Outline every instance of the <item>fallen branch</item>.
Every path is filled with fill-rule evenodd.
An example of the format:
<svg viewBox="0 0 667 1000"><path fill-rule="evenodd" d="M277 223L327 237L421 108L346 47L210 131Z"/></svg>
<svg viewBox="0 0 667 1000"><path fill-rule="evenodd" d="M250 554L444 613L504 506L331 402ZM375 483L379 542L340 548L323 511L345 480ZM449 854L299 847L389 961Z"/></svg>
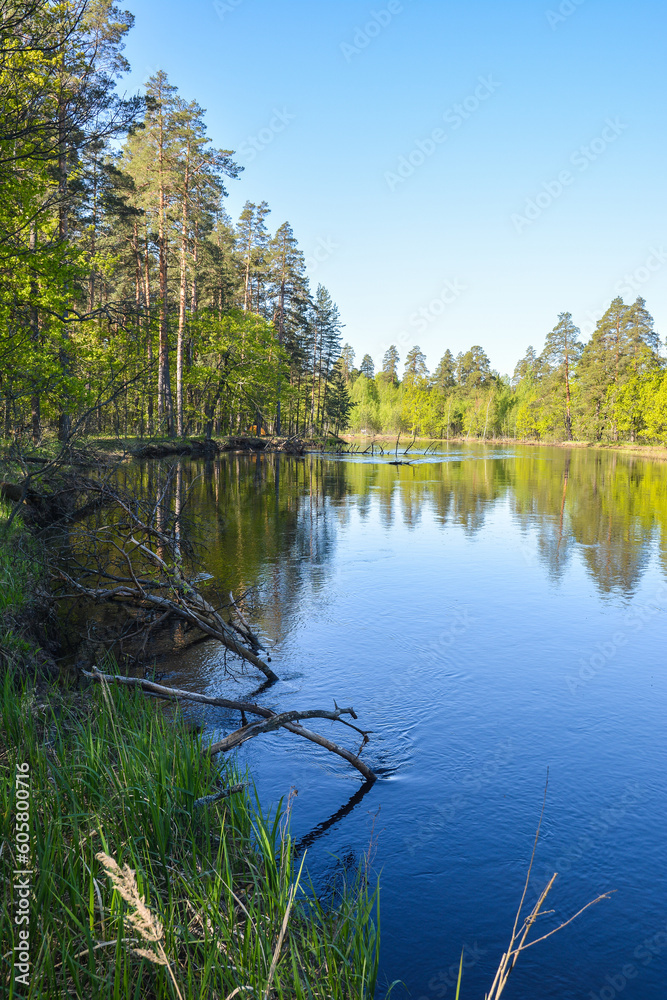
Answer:
<svg viewBox="0 0 667 1000"><path fill-rule="evenodd" d="M255 666L271 681L275 681L279 678L268 665L252 651L238 641L231 630L213 608L195 592L191 592L192 603L200 604L198 608L192 608L182 599L178 602L145 590L137 579L137 586L124 585L111 588L88 588L79 583L62 570L57 574L81 595L91 600L110 602L117 601L139 607L153 607L163 612L167 612L199 629L220 642L228 649ZM65 593L64 597L72 596Z"/></svg>
<svg viewBox="0 0 667 1000"><path fill-rule="evenodd" d="M223 740L210 745L206 751L209 756L229 751L249 739L278 728L283 728L316 744L343 758L359 771L368 782L374 782L378 777L358 756L323 736L300 725L299 719L322 718L340 722L363 736L362 748L368 741L368 733L340 717L345 714L357 719L353 708L340 708L336 706L334 712L323 710L292 711L279 714L256 704L209 696L161 685L144 679L117 675L103 674L95 666L91 672L83 671L83 675L98 682L115 683L122 686L137 687L148 693L170 700L188 700L207 705L239 711L244 715L257 715L264 719L265 723L251 723L232 733Z"/></svg>
<svg viewBox="0 0 667 1000"><path fill-rule="evenodd" d="M258 638L253 632L235 600L232 592L230 591L229 595L231 603L241 623L242 628L238 626L234 626L239 632L250 644L255 652L260 649L266 650ZM267 657L269 663L271 657Z"/></svg>
<svg viewBox="0 0 667 1000"><path fill-rule="evenodd" d="M223 789L216 793L202 797L194 801L194 807L196 808L215 803L236 793L240 793L248 786L244 783L240 783Z"/></svg>

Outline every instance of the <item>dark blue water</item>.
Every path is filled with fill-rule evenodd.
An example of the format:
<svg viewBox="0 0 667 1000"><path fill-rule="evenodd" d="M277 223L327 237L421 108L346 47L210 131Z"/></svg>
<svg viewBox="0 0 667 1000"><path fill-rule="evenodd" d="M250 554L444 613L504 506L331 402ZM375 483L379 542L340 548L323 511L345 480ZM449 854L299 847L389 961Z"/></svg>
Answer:
<svg viewBox="0 0 667 1000"><path fill-rule="evenodd" d="M559 875L533 937L548 932L602 892L614 891L570 926L522 955L503 996L510 998L662 1000L667 996L667 731L666 636L667 466L610 455L549 449L472 450L442 454L401 469L363 460L225 459L204 471L198 509L210 512L202 533L208 567L222 586L255 590L249 606L282 680L258 700L275 708L354 706L362 726L374 731L363 756L382 778L363 795L358 774L342 761L284 731L252 741L241 753L267 806L297 788L291 823L293 837L307 848L307 866L319 886L371 848L373 868L381 877L382 981L402 980L409 995L425 1000L454 996L460 949L465 948L464 998L483 998L506 947L525 879L549 768L549 785L542 829L527 899L531 906L554 872ZM200 690L237 697L257 683L225 680L217 647L207 644L191 654L169 678ZM356 735L320 722L320 731L356 749ZM207 716L212 736L230 729L230 719L211 711Z"/></svg>

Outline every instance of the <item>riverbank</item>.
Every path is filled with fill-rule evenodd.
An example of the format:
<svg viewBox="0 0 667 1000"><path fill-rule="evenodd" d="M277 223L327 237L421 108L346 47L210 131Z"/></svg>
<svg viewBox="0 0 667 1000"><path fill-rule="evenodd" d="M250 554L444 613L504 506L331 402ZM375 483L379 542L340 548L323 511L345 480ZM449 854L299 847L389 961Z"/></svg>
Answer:
<svg viewBox="0 0 667 1000"><path fill-rule="evenodd" d="M295 856L287 829L289 807L266 817L253 805L247 782L228 761L221 768L205 753L201 737L190 729L179 712L169 717L143 696L98 688L84 695L59 692L46 701L37 701L29 686L17 695L10 673L5 676L0 721L2 787L0 836L6 847L0 938L5 952L20 947L19 928L12 919L21 905L14 872L26 856L29 875L29 990L20 989L15 968L7 996L78 996L93 1000L179 997L196 1000L204 996L313 996L313 989L330 998L372 997L377 969L376 898L363 883L341 888L335 907L308 896L304 861ZM107 873L111 865L101 854L128 868L124 906ZM25 808L22 790L29 790L30 837L17 836ZM199 801L236 786L238 790L218 801Z"/></svg>
<svg viewBox="0 0 667 1000"><path fill-rule="evenodd" d="M239 774L228 758L221 763L207 754L204 741L178 710L126 689L59 684L39 663L40 639L21 616L40 599L39 553L18 519L7 534L7 506L0 522L0 571L2 623L0 630L0 830L5 874L0 891L2 952L26 953L28 962L7 966L8 997L85 997L89 1000L120 1000L243 996L365 998L373 995L378 966L377 897L362 874L321 901L313 893L307 877L307 859L295 855L289 834L289 804L278 803L271 815L263 815L253 794L252 778ZM19 882L25 869L29 893ZM28 919L18 925L13 917L25 913Z"/></svg>
<svg viewBox="0 0 667 1000"><path fill-rule="evenodd" d="M42 679L56 676L57 668L53 655L56 643L54 634L56 627L54 615L42 589L40 546L17 518L9 525L11 507L0 500L0 677L8 670L21 677L32 675Z"/></svg>
<svg viewBox="0 0 667 1000"><path fill-rule="evenodd" d="M336 446L358 446L354 453L359 454L367 447L380 445L386 454L396 450L396 435L370 435L346 434L337 438L322 439L257 437L245 435L209 439L127 438L92 437L85 440L77 451L75 461L66 464L81 468L108 465L134 460L184 458L213 459L223 453L257 454L280 453L300 457L309 453L319 453L336 450ZM414 437L401 435L398 445L399 454L434 446L524 446L532 448L547 447L565 449L581 449L612 452L659 461L667 461L667 445L644 445L628 442L548 441L508 438L471 439L464 437L436 438L421 436ZM34 467L51 460L58 452L57 441L49 439L25 460Z"/></svg>

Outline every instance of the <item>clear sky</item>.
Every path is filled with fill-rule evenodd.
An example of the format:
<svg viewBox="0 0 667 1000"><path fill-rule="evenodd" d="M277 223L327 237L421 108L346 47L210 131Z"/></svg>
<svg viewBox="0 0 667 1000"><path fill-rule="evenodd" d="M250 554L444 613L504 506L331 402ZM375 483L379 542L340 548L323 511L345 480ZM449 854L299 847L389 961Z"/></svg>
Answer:
<svg viewBox="0 0 667 1000"><path fill-rule="evenodd" d="M121 87L132 91L160 67L184 96L205 106L213 144L236 151L245 172L229 185L228 211L236 219L245 200L269 202L272 230L288 219L310 263L311 282L325 284L341 310L345 336L360 357L367 350L378 364L388 344L397 343L402 361L411 346L420 344L432 371L447 347L455 353L480 343L499 372L510 372L529 344L540 350L560 311L570 311L586 338L613 296L644 297L663 341L667 335L667 128L666 45L667 9L660 0L467 0L207 0L121 0L137 17L126 48L133 72Z"/></svg>

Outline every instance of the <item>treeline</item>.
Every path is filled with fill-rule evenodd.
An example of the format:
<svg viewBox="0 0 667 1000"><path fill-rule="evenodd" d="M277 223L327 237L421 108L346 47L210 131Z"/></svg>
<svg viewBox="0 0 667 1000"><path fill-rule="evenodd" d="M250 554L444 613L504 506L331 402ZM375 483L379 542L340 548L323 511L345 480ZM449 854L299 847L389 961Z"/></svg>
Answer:
<svg viewBox="0 0 667 1000"><path fill-rule="evenodd" d="M73 433L182 436L236 433L317 434L346 429L371 433L404 431L434 436L659 440L667 433L667 384L659 340L643 298L629 305L615 298L585 346L569 313L562 313L539 355L530 347L510 379L494 371L479 345L455 357L447 350L431 376L419 346L408 353L402 373L397 348L389 347L378 374L368 354L355 369L353 349L342 343L339 311L325 287L310 288L303 255L288 221L271 231L267 203L247 201L237 221L225 211L226 186L242 172L231 150L214 148L207 133L204 109L181 96L162 71L150 78L143 97L121 98L116 83L129 68L122 51L134 17L106 0L0 0L0 435L40 442L48 431L66 441Z"/></svg>
<svg viewBox="0 0 667 1000"><path fill-rule="evenodd" d="M128 68L122 48L134 18L108 0L0 1L0 227L2 236L0 306L0 401L4 436L30 435L36 444L51 429L64 441L75 429L90 433L190 435L269 429L276 433L305 433L344 426L349 404L340 358L341 324L338 310L324 286L310 291L302 252L288 222L270 232L268 204L247 202L236 223L225 212L226 183L241 173L232 151L214 148L207 134L204 110L194 101L184 100L162 71L148 80L145 97L121 98L115 85Z"/></svg>
<svg viewBox="0 0 667 1000"><path fill-rule="evenodd" d="M443 438L463 436L469 438L507 437L540 440L661 441L667 437L667 368L653 320L642 297L629 305L616 297L599 321L589 341L584 345L570 313L561 313L539 356L531 345L510 378L491 370L489 359L480 345L455 356L447 349L432 376L427 370L426 359L418 345L408 351L401 380L398 372L400 360L396 347L391 345L383 357L381 370L375 373L373 360L367 353L356 370L354 350L346 343L342 355L352 402L351 430L363 433L393 433L405 431Z"/></svg>

